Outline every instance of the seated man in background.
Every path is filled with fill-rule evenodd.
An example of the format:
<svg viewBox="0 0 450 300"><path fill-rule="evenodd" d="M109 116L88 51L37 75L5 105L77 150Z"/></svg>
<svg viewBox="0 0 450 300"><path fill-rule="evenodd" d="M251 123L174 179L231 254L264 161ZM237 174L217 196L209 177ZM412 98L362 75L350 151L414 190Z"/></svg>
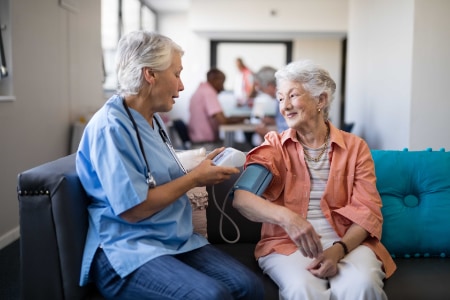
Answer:
<svg viewBox="0 0 450 300"><path fill-rule="evenodd" d="M243 122L246 117L226 117L223 112L223 110L218 98L218 94L224 90L225 74L217 68L212 68L207 73L207 81L201 83L197 89L191 97L189 106L190 116L188 125L190 138L194 148L203 147L207 150L211 150L223 146L223 142L219 139L219 125L226 124L230 124Z"/></svg>

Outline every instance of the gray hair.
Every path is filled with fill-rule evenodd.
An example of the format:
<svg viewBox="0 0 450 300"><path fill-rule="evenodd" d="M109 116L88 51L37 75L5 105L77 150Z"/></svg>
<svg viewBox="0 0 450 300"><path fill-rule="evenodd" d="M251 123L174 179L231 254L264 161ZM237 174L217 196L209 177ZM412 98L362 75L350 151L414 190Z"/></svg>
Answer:
<svg viewBox="0 0 450 300"><path fill-rule="evenodd" d="M327 70L309 60L301 60L299 61L292 62L275 73L276 81L278 85L285 81L290 81L300 83L305 90L311 94L311 96L318 99L321 94L326 93L328 97L328 101L323 108L324 119L328 121L329 112L331 104L334 98L334 94L337 86Z"/></svg>
<svg viewBox="0 0 450 300"><path fill-rule="evenodd" d="M271 84L276 87L276 81L275 77L276 69L272 67L268 66L263 66L255 75L255 79L261 87L266 87Z"/></svg>
<svg viewBox="0 0 450 300"><path fill-rule="evenodd" d="M182 56L184 53L183 49L171 39L158 33L141 30L131 32L123 36L118 43L116 57L116 68L118 83L118 93L123 96L134 95L138 94L144 82L143 72L142 71L144 67L148 67L155 71L164 71L171 65L173 53L177 53Z"/></svg>

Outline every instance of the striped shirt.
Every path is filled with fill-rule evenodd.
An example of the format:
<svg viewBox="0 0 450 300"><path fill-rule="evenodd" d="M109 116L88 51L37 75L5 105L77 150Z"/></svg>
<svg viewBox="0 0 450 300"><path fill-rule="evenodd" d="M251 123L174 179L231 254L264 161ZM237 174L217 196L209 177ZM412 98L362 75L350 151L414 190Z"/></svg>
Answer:
<svg viewBox="0 0 450 300"><path fill-rule="evenodd" d="M313 220L314 219L321 219L325 218L325 217L320 207L320 202L322 197L325 190L328 179L330 168L329 158L328 153L330 150L330 145L328 144L325 154L321 156L319 162L312 161L305 158L305 161L308 167L311 182L310 199L308 208L307 219ZM322 151L323 147L317 148L310 148L303 145L304 151L307 151L311 157L318 157Z"/></svg>

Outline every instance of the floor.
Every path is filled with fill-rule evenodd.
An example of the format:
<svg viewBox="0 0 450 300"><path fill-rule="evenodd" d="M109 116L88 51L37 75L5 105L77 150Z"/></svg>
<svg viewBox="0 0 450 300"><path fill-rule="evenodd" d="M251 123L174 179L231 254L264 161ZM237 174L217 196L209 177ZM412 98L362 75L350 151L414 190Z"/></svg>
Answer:
<svg viewBox="0 0 450 300"><path fill-rule="evenodd" d="M16 300L20 299L20 250L19 246L20 244L19 240L15 241L6 247L0 250L0 299L5 300Z"/></svg>

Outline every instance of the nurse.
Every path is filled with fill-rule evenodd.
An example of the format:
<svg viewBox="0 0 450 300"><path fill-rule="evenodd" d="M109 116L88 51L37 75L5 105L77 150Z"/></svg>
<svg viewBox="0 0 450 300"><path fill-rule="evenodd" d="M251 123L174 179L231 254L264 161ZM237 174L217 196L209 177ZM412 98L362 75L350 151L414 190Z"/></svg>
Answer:
<svg viewBox="0 0 450 300"><path fill-rule="evenodd" d="M205 238L193 232L192 209L186 192L195 187L216 184L239 172L237 168L215 166L211 160L224 149L215 149L198 166L188 173L178 159L172 147L162 120L158 113L170 111L184 86L181 80L183 49L169 38L153 32L137 31L126 35L120 40L117 48L116 69L119 86L117 94L111 97L87 124L77 152L76 167L82 185L92 200L89 206L89 227L82 264L80 284L84 285L93 280L103 297L110 299L263 299L263 285L254 274L238 262L209 244Z"/></svg>

